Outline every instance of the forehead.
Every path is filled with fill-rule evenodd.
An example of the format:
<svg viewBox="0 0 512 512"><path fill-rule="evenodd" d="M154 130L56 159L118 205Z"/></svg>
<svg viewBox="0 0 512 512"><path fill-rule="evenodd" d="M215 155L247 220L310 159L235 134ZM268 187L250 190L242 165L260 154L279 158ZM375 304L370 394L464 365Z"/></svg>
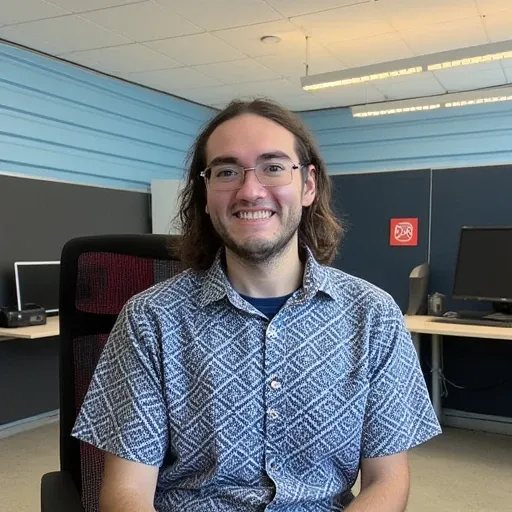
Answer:
<svg viewBox="0 0 512 512"><path fill-rule="evenodd" d="M272 120L253 114L243 114L227 121L218 126L209 137L206 146L206 158L208 162L219 156L232 156L244 161L252 162L260 155L272 151L279 150L285 153L293 160L297 159L295 148L295 136L285 128Z"/></svg>

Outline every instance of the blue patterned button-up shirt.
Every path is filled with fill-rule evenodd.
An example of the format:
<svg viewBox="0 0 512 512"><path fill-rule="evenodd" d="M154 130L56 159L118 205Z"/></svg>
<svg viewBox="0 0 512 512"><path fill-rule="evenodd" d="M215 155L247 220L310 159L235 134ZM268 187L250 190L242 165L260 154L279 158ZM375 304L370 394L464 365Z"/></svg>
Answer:
<svg viewBox="0 0 512 512"><path fill-rule="evenodd" d="M402 452L441 432L430 402L416 354L398 306L387 293L362 280L332 268L320 266L308 252L302 287L294 293L271 321L237 294L227 279L219 256L208 272L187 271L132 298L121 313L102 354L72 435L123 458L160 467L154 505L157 511L204 512L266 511L285 512L343 511L342 496L355 482L361 457L370 458Z"/></svg>

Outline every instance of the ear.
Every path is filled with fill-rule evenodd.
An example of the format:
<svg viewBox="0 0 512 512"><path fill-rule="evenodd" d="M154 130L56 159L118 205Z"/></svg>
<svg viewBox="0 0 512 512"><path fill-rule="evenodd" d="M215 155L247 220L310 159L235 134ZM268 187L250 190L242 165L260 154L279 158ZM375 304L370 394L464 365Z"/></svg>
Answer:
<svg viewBox="0 0 512 512"><path fill-rule="evenodd" d="M302 206L307 207L311 206L316 196L316 171L315 167L311 165L308 169L308 173L306 179L304 183L303 189Z"/></svg>
<svg viewBox="0 0 512 512"><path fill-rule="evenodd" d="M208 206L207 204L205 207L205 211L207 215L209 215Z"/></svg>

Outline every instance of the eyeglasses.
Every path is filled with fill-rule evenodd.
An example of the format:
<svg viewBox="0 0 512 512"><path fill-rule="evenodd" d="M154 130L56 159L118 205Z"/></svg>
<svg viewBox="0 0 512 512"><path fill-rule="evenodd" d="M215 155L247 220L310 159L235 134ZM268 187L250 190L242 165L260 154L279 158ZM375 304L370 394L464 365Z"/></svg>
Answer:
<svg viewBox="0 0 512 512"><path fill-rule="evenodd" d="M209 167L200 173L212 190L217 191L222 191L235 190L241 188L245 180L245 173L248 171L254 171L256 177L260 184L266 187L284 186L291 183L293 170L303 168L304 164L295 164L288 160L273 160L258 164L254 167L245 167L234 164L220 164Z"/></svg>

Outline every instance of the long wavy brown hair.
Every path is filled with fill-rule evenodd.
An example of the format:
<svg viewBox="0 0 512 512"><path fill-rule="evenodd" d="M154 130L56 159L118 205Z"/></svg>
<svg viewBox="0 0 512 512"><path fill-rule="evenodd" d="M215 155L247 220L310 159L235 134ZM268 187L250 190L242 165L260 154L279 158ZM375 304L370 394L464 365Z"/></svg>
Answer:
<svg viewBox="0 0 512 512"><path fill-rule="evenodd" d="M320 263L329 264L334 259L343 231L341 224L335 216L330 206L331 190L331 182L326 171L326 165L321 157L315 140L298 117L275 102L265 99L256 99L251 101L234 100L225 109L221 111L204 127L191 148L187 161L188 170L185 185L179 197L179 211L177 218L181 225L181 238L179 250L181 260L188 267L198 270L205 270L211 266L218 250L223 244L205 211L206 203L206 189L204 179L199 175L206 167L206 146L209 138L215 129L224 122L243 114L254 114L276 122L294 135L296 140L296 150L300 163L313 165L316 170L316 196L311 206L304 207L298 233L299 243L306 244Z"/></svg>

